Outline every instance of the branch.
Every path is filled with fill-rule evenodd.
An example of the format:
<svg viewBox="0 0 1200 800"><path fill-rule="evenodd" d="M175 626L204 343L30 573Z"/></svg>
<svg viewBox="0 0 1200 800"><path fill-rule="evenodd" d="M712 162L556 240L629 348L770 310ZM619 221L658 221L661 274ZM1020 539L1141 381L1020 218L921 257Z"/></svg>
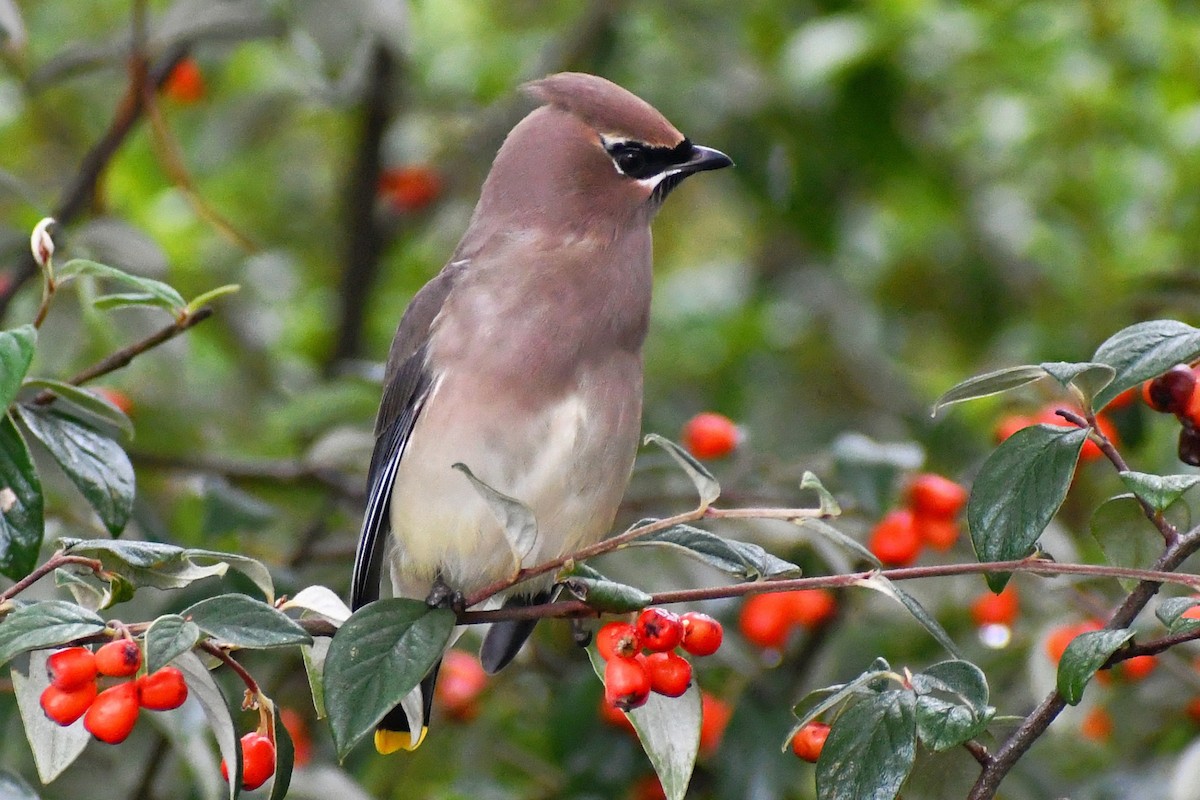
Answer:
<svg viewBox="0 0 1200 800"><path fill-rule="evenodd" d="M68 564L77 564L87 567L96 573L100 573L103 569L102 563L95 559L80 556L57 553L8 589L0 593L0 603L9 600L27 589L43 577L58 568Z"/></svg>

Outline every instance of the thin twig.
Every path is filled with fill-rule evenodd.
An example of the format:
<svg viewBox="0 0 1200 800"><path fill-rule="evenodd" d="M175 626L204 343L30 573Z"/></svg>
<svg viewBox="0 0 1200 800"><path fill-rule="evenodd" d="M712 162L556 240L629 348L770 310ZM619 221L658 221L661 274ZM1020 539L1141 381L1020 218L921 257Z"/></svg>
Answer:
<svg viewBox="0 0 1200 800"><path fill-rule="evenodd" d="M61 553L57 553L12 586L0 593L0 602L11 599L27 589L43 577L58 568L70 564L78 564L87 567L97 574L103 570L103 564L95 559Z"/></svg>
<svg viewBox="0 0 1200 800"><path fill-rule="evenodd" d="M236 673L246 686L248 691L257 696L261 694L258 684L251 674L235 659L225 650L210 640L204 639L196 646L220 660Z"/></svg>

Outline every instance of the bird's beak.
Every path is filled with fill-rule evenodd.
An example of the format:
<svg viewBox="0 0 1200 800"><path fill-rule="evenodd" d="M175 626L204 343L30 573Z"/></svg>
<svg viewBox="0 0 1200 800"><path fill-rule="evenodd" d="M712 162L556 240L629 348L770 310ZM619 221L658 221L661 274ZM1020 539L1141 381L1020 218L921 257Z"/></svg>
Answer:
<svg viewBox="0 0 1200 800"><path fill-rule="evenodd" d="M721 169L733 165L733 161L725 154L715 149L693 144L691 157L685 162L679 166L678 171L683 174L690 174L698 172Z"/></svg>

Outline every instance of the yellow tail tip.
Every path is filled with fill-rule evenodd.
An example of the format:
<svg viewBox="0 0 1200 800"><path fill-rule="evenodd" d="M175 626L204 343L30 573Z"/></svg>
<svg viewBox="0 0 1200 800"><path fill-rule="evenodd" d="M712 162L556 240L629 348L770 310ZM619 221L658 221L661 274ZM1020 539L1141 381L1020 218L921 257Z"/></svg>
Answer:
<svg viewBox="0 0 1200 800"><path fill-rule="evenodd" d="M414 751L421 745L428 731L428 727L422 727L419 735L415 737L408 731L393 731L380 728L375 731L374 738L375 749L381 754L388 755L401 750Z"/></svg>

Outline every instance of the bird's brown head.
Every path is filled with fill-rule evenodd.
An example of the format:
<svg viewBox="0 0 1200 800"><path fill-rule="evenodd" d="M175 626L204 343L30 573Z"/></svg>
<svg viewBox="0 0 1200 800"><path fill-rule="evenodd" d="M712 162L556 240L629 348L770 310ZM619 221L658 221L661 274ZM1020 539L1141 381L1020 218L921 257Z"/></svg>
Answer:
<svg viewBox="0 0 1200 800"><path fill-rule="evenodd" d="M650 104L606 79L584 73L559 73L524 85L525 92L543 103L512 129L497 156L480 200L492 213L519 214L528 222L540 220L572 228L647 223L668 193L691 173L731 166L731 160L719 151L693 144Z"/></svg>

